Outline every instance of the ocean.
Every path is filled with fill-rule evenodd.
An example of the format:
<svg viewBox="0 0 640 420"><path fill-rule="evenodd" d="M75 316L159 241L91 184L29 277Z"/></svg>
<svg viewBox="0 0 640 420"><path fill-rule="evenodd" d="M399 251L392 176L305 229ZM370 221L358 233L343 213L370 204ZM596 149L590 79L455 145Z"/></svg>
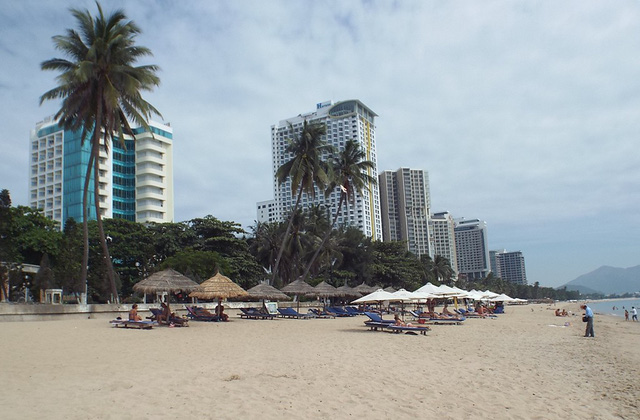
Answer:
<svg viewBox="0 0 640 420"><path fill-rule="evenodd" d="M618 316L624 318L624 310L625 308L630 312L633 305L638 311L640 314L640 298L634 298L632 299L621 299L601 301L588 301L588 305L595 313L608 314ZM628 316L631 318L631 315Z"/></svg>

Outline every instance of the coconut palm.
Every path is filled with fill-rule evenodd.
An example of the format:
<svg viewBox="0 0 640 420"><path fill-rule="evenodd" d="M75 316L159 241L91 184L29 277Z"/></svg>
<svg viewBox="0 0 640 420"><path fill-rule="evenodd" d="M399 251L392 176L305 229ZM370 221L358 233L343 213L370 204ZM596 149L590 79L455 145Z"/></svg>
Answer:
<svg viewBox="0 0 640 420"><path fill-rule="evenodd" d="M433 260L431 268L432 273L438 282L450 283L451 279L453 275L453 270L448 259L440 255L436 255Z"/></svg>
<svg viewBox="0 0 640 420"><path fill-rule="evenodd" d="M305 279L311 268L334 227L345 203L354 201L356 191L360 193L370 185L376 185L377 179L369 173L375 168L374 162L366 159L366 153L355 140L348 140L345 144L344 149L336 156L330 160L329 165L330 182L326 191L327 196L338 187L340 191L340 198L338 206L330 228L326 232L321 242L310 261L303 275Z"/></svg>
<svg viewBox="0 0 640 420"><path fill-rule="evenodd" d="M158 67L154 65L134 66L138 59L152 55L149 49L135 45L135 39L140 30L134 22L128 21L123 11L118 10L105 17L101 5L97 3L98 13L94 18L88 10L70 9L78 24L78 30L68 29L65 34L53 37L54 46L70 59L56 58L42 62L41 69L61 72L57 77L58 86L41 95L40 104L47 100L62 99L62 105L55 117L63 128L74 131L82 131L82 142L89 138L91 150L84 183L83 208L84 251L81 278L86 285L89 246L88 245L87 209L89 182L93 169L95 207L100 239L106 263L111 292L117 301L117 292L113 270L106 243L99 205L98 157L101 145L108 152L109 142L115 135L124 146L124 134L134 136L129 121L150 131L147 122L153 114L160 116L158 111L141 97L141 91L150 91L160 83L156 74Z"/></svg>
<svg viewBox="0 0 640 420"><path fill-rule="evenodd" d="M332 151L333 147L327 144L322 138L326 132L326 125L322 123L309 123L305 120L298 134L291 123L289 127L294 136L288 140L287 153L291 154L292 158L279 167L276 172L276 178L280 186L289 178L291 182L291 193L297 195L279 252L273 267L272 282L276 279L281 258L287 244L293 221L292 217L299 208L303 191L315 198L315 187L323 191L329 181L326 166L323 155Z"/></svg>

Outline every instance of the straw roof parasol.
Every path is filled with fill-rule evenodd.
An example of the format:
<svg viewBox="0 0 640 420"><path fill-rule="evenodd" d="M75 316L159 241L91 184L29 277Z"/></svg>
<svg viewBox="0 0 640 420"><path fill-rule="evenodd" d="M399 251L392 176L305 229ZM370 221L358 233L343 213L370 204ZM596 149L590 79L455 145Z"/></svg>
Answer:
<svg viewBox="0 0 640 420"><path fill-rule="evenodd" d="M290 298L284 293L280 291L274 287L266 283L261 283L247 290L248 296L252 298L258 299L279 300L289 300Z"/></svg>
<svg viewBox="0 0 640 420"><path fill-rule="evenodd" d="M317 285L313 288L314 290L314 295L320 297L332 297L345 296L344 292L339 290L333 286L323 281Z"/></svg>
<svg viewBox="0 0 640 420"><path fill-rule="evenodd" d="M345 285L341 286L336 289L344 293L344 296L353 296L357 297L358 296L362 296L362 293L349 286Z"/></svg>
<svg viewBox="0 0 640 420"><path fill-rule="evenodd" d="M134 285L133 290L144 293L158 293L167 292L171 293L188 292L192 292L200 289L200 285L190 279L182 274L172 269L167 269L162 271L154 273Z"/></svg>
<svg viewBox="0 0 640 420"><path fill-rule="evenodd" d="M227 298L241 297L247 295L246 291L227 277L218 273L201 284L201 290L193 292L188 296L203 299L212 299L216 298L219 300Z"/></svg>
<svg viewBox="0 0 640 420"><path fill-rule="evenodd" d="M314 288L307 283L301 278L298 279L290 283L282 288L281 291L288 294L301 295L314 295Z"/></svg>
<svg viewBox="0 0 640 420"><path fill-rule="evenodd" d="M363 294L366 294L374 292L379 289L372 286L369 286L363 282L364 283L362 283L353 289Z"/></svg>
<svg viewBox="0 0 640 420"><path fill-rule="evenodd" d="M390 286L385 288L382 290L389 292L389 293L393 293L396 292L396 288L395 290L394 288Z"/></svg>

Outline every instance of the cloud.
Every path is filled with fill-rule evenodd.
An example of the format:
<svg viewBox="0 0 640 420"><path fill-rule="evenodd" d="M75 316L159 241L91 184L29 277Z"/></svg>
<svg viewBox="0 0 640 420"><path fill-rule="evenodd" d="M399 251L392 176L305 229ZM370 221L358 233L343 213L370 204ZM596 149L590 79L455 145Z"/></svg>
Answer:
<svg viewBox="0 0 640 420"><path fill-rule="evenodd" d="M209 215L250 225L255 218L255 203L272 197L270 126L281 120L312 110L317 102L358 98L380 115L377 121L378 170L414 167L430 171L433 211L448 210L457 216L487 220L491 247L523 248L531 281L553 278L567 281L593 268L592 263L630 265L639 263L624 238L639 231L634 216L640 206L640 159L634 149L640 129L639 47L640 11L636 2L482 2L362 1L280 2L243 1L139 2L109 1L104 10L119 7L144 30L138 41L155 52L145 63L160 64L162 85L145 97L158 108L174 128L175 210L177 221ZM56 111L58 104L38 105L38 96L55 85L55 74L39 71L40 62L57 55L50 38L75 24L68 7L95 9L94 1L26 1L7 4L0 19L0 90L4 97L0 106L1 188L10 188L14 203L26 204L28 134L35 123ZM553 250L577 258L569 269L546 251ZM598 235L591 234L596 223Z"/></svg>

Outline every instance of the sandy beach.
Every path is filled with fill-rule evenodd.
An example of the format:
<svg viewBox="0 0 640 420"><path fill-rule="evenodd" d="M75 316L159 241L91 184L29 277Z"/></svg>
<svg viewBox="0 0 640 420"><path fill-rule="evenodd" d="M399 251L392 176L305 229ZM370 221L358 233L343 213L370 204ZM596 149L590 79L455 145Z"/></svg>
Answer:
<svg viewBox="0 0 640 420"><path fill-rule="evenodd" d="M632 419L640 413L640 323L625 322L617 317L597 316L595 324L596 339L583 338L584 326L579 317L559 318L548 305L507 306L506 313L495 319L468 319L464 325L435 325L427 336L373 332L364 327L364 317L302 320L243 320L233 314L229 323L190 322L190 328L160 327L145 331L112 328L107 319L13 322L0 322L0 380L2 387L0 403L3 419L176 419L180 418L255 419L320 418L555 419ZM556 305L579 314L578 304Z"/></svg>

